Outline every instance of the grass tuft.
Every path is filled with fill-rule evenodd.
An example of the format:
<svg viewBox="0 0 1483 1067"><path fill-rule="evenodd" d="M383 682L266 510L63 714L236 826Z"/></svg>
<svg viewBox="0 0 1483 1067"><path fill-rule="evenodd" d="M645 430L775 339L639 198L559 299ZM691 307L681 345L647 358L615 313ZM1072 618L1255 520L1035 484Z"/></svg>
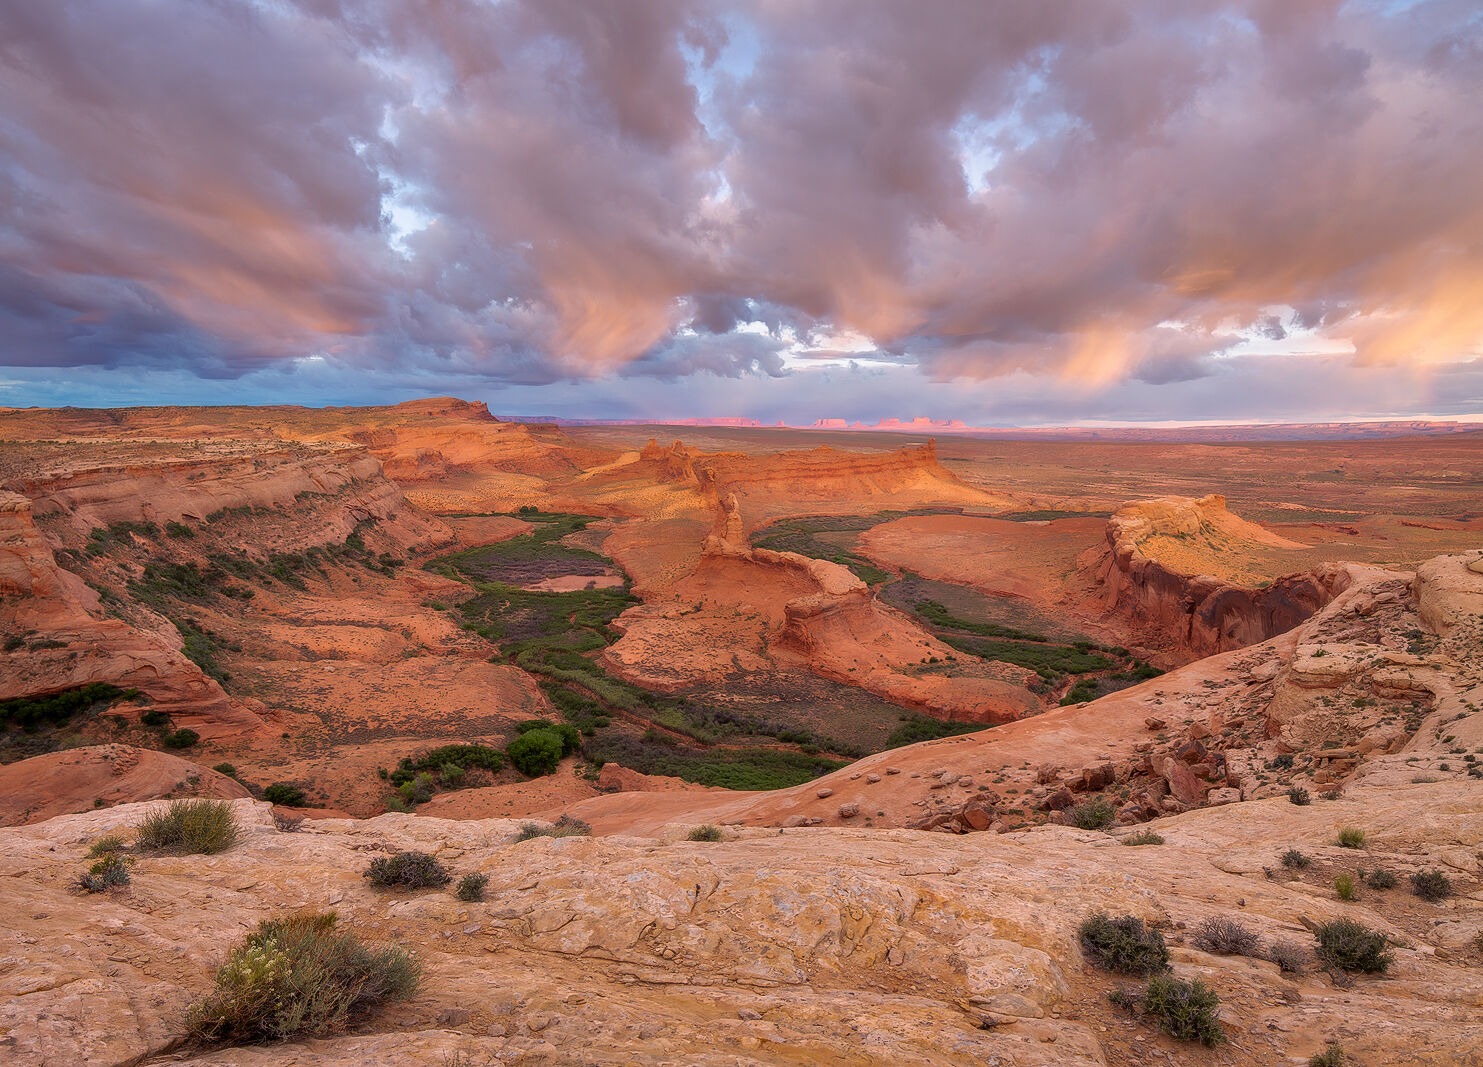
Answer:
<svg viewBox="0 0 1483 1067"><path fill-rule="evenodd" d="M411 998L420 986L421 968L417 959L399 946L367 947L354 934L338 928L335 912L265 921L236 948L218 972L213 993L190 1008L186 1021L190 1036L205 1041L255 1042L284 1039L294 1035L322 1035L337 1032L368 1015L383 1002Z"/></svg>
<svg viewBox="0 0 1483 1067"><path fill-rule="evenodd" d="M141 850L179 854L215 854L226 850L236 842L239 830L236 818L229 803L221 800L191 799L171 801L167 807L150 812L136 827L136 841Z"/></svg>

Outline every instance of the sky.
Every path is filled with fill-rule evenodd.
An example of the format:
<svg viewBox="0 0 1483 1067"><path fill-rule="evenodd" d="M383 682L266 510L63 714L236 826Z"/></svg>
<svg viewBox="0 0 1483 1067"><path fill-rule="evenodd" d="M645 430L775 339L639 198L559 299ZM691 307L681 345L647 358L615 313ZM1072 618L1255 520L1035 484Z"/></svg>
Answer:
<svg viewBox="0 0 1483 1067"><path fill-rule="evenodd" d="M363 404L449 394L486 402L496 414L615 418L746 416L766 421L930 416L983 425L1254 421L1483 415L1483 11L1477 0L1147 0L1113 5L1101 0L231 0L0 0L0 406L260 403Z"/></svg>

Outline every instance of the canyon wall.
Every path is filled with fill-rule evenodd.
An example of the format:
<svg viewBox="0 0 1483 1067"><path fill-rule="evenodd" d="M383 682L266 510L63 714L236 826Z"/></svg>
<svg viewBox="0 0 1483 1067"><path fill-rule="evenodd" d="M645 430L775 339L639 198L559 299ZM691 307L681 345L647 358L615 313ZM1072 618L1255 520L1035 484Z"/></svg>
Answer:
<svg viewBox="0 0 1483 1067"><path fill-rule="evenodd" d="M1276 578L1264 587L1242 585L1213 575L1186 573L1146 554L1142 542L1154 536L1203 540L1213 534L1229 542L1247 539L1271 548L1292 544L1232 515L1219 495L1197 499L1172 497L1130 504L1113 514L1106 527L1106 548L1092 562L1101 608L1124 619L1150 647L1169 649L1189 659L1245 647L1284 632L1307 619L1343 589L1347 580L1343 568L1328 566ZM1207 546L1214 557L1224 549Z"/></svg>

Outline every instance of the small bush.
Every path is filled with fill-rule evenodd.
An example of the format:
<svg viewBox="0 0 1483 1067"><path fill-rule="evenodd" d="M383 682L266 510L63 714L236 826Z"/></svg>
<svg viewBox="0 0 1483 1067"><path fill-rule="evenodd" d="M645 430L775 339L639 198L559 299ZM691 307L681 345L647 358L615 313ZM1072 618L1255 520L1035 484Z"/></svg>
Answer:
<svg viewBox="0 0 1483 1067"><path fill-rule="evenodd" d="M1301 973L1306 970L1308 962L1308 953L1302 946L1290 941L1276 941L1266 946L1265 958L1278 965L1283 973Z"/></svg>
<svg viewBox="0 0 1483 1067"><path fill-rule="evenodd" d="M164 712L157 710L150 710L142 714L140 720L142 724L148 727L162 727L168 725L170 721L169 715Z"/></svg>
<svg viewBox="0 0 1483 1067"><path fill-rule="evenodd" d="M457 899L467 902L479 902L484 900L484 892L490 877L481 873L472 873L464 876L459 882L455 892Z"/></svg>
<svg viewBox="0 0 1483 1067"><path fill-rule="evenodd" d="M522 842L538 837L561 838L579 836L590 836L591 830L590 825L584 821L576 819L564 814L557 819L551 826L544 828L534 822L524 823L516 834L515 841Z"/></svg>
<svg viewBox="0 0 1483 1067"><path fill-rule="evenodd" d="M522 773L530 777L544 776L553 772L562 758L563 746L561 737L552 730L538 729L523 733L510 743L506 750L512 764Z"/></svg>
<svg viewBox="0 0 1483 1067"><path fill-rule="evenodd" d="M718 826L707 824L693 828L688 835L688 840L694 842L718 842L722 840L722 832Z"/></svg>
<svg viewBox="0 0 1483 1067"><path fill-rule="evenodd" d="M89 893L101 893L111 888L126 886L131 881L127 859L116 853L105 854L91 866L88 872L80 876L75 884L79 888Z"/></svg>
<svg viewBox="0 0 1483 1067"><path fill-rule="evenodd" d="M228 762L216 764L212 769L219 773L232 778L237 778L237 770L234 765Z"/></svg>
<svg viewBox="0 0 1483 1067"><path fill-rule="evenodd" d="M1270 765L1274 769L1292 769L1294 765L1294 756L1290 753L1285 753L1277 755L1273 758Z"/></svg>
<svg viewBox="0 0 1483 1067"><path fill-rule="evenodd" d="M1299 806L1305 806L1311 804L1311 797L1309 791L1305 788L1298 786L1292 786L1287 793L1290 803Z"/></svg>
<svg viewBox="0 0 1483 1067"><path fill-rule="evenodd" d="M462 784L465 774L464 768L456 763L444 763L439 767L438 776L440 784L446 788L455 789Z"/></svg>
<svg viewBox="0 0 1483 1067"><path fill-rule="evenodd" d="M1393 888L1397 885L1397 877L1388 870L1378 868L1370 873L1366 881L1371 888L1381 890Z"/></svg>
<svg viewBox="0 0 1483 1067"><path fill-rule="evenodd" d="M1260 941L1259 936L1238 920L1223 916L1212 916L1203 921L1196 929L1193 939L1195 945L1205 951L1217 954L1251 956L1256 954Z"/></svg>
<svg viewBox="0 0 1483 1067"><path fill-rule="evenodd" d="M1076 806L1069 811L1072 825L1085 830L1101 830L1111 825L1115 817L1115 810L1109 802L1099 798Z"/></svg>
<svg viewBox="0 0 1483 1067"><path fill-rule="evenodd" d="M1079 926L1079 939L1082 950L1096 965L1111 971L1128 974L1145 975L1168 969L1169 954L1162 933L1145 925L1141 919L1130 915L1114 919L1099 911L1087 919Z"/></svg>
<svg viewBox="0 0 1483 1067"><path fill-rule="evenodd" d="M200 735L195 731L188 728L180 728L166 735L162 740L166 747L174 749L183 749L192 747L200 741Z"/></svg>
<svg viewBox="0 0 1483 1067"><path fill-rule="evenodd" d="M374 885L380 887L414 889L440 887L448 884L452 877L438 860L432 856L418 851L409 851L375 859L363 874Z"/></svg>
<svg viewBox="0 0 1483 1067"><path fill-rule="evenodd" d="M1353 901L1357 897L1356 886L1356 881L1353 875L1346 872L1336 876L1334 881L1335 889L1338 898L1344 901Z"/></svg>
<svg viewBox="0 0 1483 1067"><path fill-rule="evenodd" d="M1165 843L1165 839L1155 831L1145 830L1123 837L1120 843L1125 846L1161 845Z"/></svg>
<svg viewBox="0 0 1483 1067"><path fill-rule="evenodd" d="M321 1035L337 1031L369 1014L383 1002L411 998L420 986L421 968L417 959L398 946L367 947L354 934L337 929L335 912L265 921L236 948L217 974L214 993L190 1008L186 1029L199 1040L253 1042L284 1039L296 1034Z"/></svg>
<svg viewBox="0 0 1483 1067"><path fill-rule="evenodd" d="M179 854L215 854L230 848L238 837L238 825L230 804L226 801L202 799L172 801L166 808L153 810L136 827L136 839L140 849Z"/></svg>
<svg viewBox="0 0 1483 1067"><path fill-rule="evenodd" d="M265 787L263 794L264 799L271 803L285 806L296 807L306 806L307 798L301 789L288 783L278 782Z"/></svg>
<svg viewBox="0 0 1483 1067"><path fill-rule="evenodd" d="M1410 880L1413 892L1419 897L1429 902L1436 902L1451 896L1454 890L1450 878L1439 870L1412 873Z"/></svg>
<svg viewBox="0 0 1483 1067"><path fill-rule="evenodd" d="M1325 964L1347 972L1384 973L1393 961L1393 955L1388 951L1386 939L1383 934L1370 930L1361 924L1347 919L1339 919L1320 925L1315 933L1318 943L1317 954Z"/></svg>
<svg viewBox="0 0 1483 1067"><path fill-rule="evenodd" d="M1314 1054L1308 1061L1309 1067L1344 1067L1346 1060L1342 1047L1335 1041L1329 1045L1323 1052Z"/></svg>
<svg viewBox="0 0 1483 1067"><path fill-rule="evenodd" d="M1359 849L1364 846L1366 835L1364 830L1351 827L1340 828L1336 842L1342 847L1354 849Z"/></svg>
<svg viewBox="0 0 1483 1067"><path fill-rule="evenodd" d="M1301 870L1311 865L1311 858L1296 849L1289 849L1281 858L1282 865L1289 870Z"/></svg>
<svg viewBox="0 0 1483 1067"><path fill-rule="evenodd" d="M1186 982L1170 975L1156 974L1149 978L1141 994L1131 994L1125 990L1117 990L1109 997L1117 1006L1133 1010L1146 1017L1151 1017L1163 1031L1179 1040L1198 1041L1207 1046L1219 1045L1226 1040L1216 1015L1219 999L1216 993L1199 980Z"/></svg>
<svg viewBox="0 0 1483 1067"><path fill-rule="evenodd" d="M121 834L109 833L98 838L91 843L87 854L89 858L96 858L122 852L127 849L127 842Z"/></svg>

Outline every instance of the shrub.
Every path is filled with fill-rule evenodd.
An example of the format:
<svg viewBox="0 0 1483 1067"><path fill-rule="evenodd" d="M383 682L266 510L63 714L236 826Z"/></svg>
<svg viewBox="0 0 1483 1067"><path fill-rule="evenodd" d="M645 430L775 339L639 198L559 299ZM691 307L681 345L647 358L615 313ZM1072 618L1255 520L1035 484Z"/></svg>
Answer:
<svg viewBox="0 0 1483 1067"><path fill-rule="evenodd" d="M1371 872L1366 880L1367 884L1372 888L1381 890L1394 888L1397 883L1396 875L1387 870L1378 868Z"/></svg>
<svg viewBox="0 0 1483 1067"><path fill-rule="evenodd" d="M1384 973L1393 961L1393 955L1388 951L1386 938L1381 933L1370 930L1358 922L1346 919L1338 919L1319 926L1315 932L1318 944L1317 953L1323 963L1347 972Z"/></svg>
<svg viewBox="0 0 1483 1067"><path fill-rule="evenodd" d="M1109 802L1099 798L1076 806L1069 811L1072 825L1085 830L1101 830L1111 825L1115 817L1115 810Z"/></svg>
<svg viewBox="0 0 1483 1067"><path fill-rule="evenodd" d="M418 773L411 780L405 781L400 785L398 790L402 799L409 805L414 805L425 802L431 798L434 788L434 781L428 773Z"/></svg>
<svg viewBox="0 0 1483 1067"><path fill-rule="evenodd" d="M126 886L131 882L127 859L116 853L109 853L104 855L91 866L88 872L80 876L75 884L79 888L89 893L100 893L114 887Z"/></svg>
<svg viewBox="0 0 1483 1067"><path fill-rule="evenodd" d="M1437 869L1412 874L1410 880L1413 892L1419 897L1429 902L1436 902L1451 896L1453 892L1453 886L1449 877Z"/></svg>
<svg viewBox="0 0 1483 1067"><path fill-rule="evenodd" d="M1145 830L1123 837L1120 843L1125 846L1161 845L1165 843L1165 839L1155 831Z"/></svg>
<svg viewBox="0 0 1483 1067"><path fill-rule="evenodd" d="M1188 982L1166 975L1155 975L1148 980L1143 997L1143 1012L1155 1017L1162 1029L1176 1039L1197 1041L1207 1046L1221 1045L1225 1038L1216 1016L1219 997L1198 979Z"/></svg>
<svg viewBox="0 0 1483 1067"><path fill-rule="evenodd" d="M1309 1067L1344 1067L1346 1061L1344 1053L1339 1043L1335 1042L1328 1045L1322 1053L1315 1053L1308 1061Z"/></svg>
<svg viewBox="0 0 1483 1067"><path fill-rule="evenodd" d="M166 735L163 739L163 743L167 748L182 749L192 747L199 741L200 737L196 731L188 728L180 728Z"/></svg>
<svg viewBox="0 0 1483 1067"><path fill-rule="evenodd" d="M128 845L122 835L114 833L109 833L98 838L90 844L88 858L95 858L125 851Z"/></svg>
<svg viewBox="0 0 1483 1067"><path fill-rule="evenodd" d="M1356 849L1363 848L1366 837L1365 830L1351 827L1344 827L1338 832L1337 843L1342 847Z"/></svg>
<svg viewBox="0 0 1483 1067"><path fill-rule="evenodd" d="M718 826L707 824L693 828L688 835L688 840L694 842L717 842L722 840L722 832Z"/></svg>
<svg viewBox="0 0 1483 1067"><path fill-rule="evenodd" d="M472 873L464 876L459 882L455 892L457 899L467 902L479 902L484 900L484 891L490 878L486 875L481 873Z"/></svg>
<svg viewBox="0 0 1483 1067"><path fill-rule="evenodd" d="M1142 919L1129 915L1114 919L1098 911L1079 926L1079 939L1082 950L1096 965L1108 970L1128 974L1143 975L1167 970L1169 955L1162 933L1145 925Z"/></svg>
<svg viewBox="0 0 1483 1067"><path fill-rule="evenodd" d="M1292 786L1287 793L1290 803L1299 806L1305 806L1311 803L1311 797L1309 791L1305 788L1298 786Z"/></svg>
<svg viewBox="0 0 1483 1067"><path fill-rule="evenodd" d="M265 787L263 794L264 799L271 803L285 806L298 807L306 806L307 798L301 789L288 783L278 782Z"/></svg>
<svg viewBox="0 0 1483 1067"><path fill-rule="evenodd" d="M1272 769L1292 769L1294 765L1294 756L1290 753L1285 753L1275 756L1271 762Z"/></svg>
<svg viewBox="0 0 1483 1067"><path fill-rule="evenodd" d="M509 744L506 751L513 765L522 773L530 777L544 776L553 772L563 755L563 745L561 737L553 730L539 729L522 733Z"/></svg>
<svg viewBox="0 0 1483 1067"><path fill-rule="evenodd" d="M1346 872L1336 876L1334 883L1337 896L1344 901L1351 901L1356 899L1356 882L1354 876Z"/></svg>
<svg viewBox="0 0 1483 1067"><path fill-rule="evenodd" d="M461 785L465 775L465 771L463 767L455 763L444 763L439 767L438 776L440 784L446 788L455 789Z"/></svg>
<svg viewBox="0 0 1483 1067"><path fill-rule="evenodd" d="M1260 941L1259 937L1239 920L1222 916L1212 916L1203 921L1196 929L1193 940L1195 945L1205 951L1219 954L1252 956L1256 954Z"/></svg>
<svg viewBox="0 0 1483 1067"><path fill-rule="evenodd" d="M1290 941L1276 941L1266 946L1265 958L1278 965L1281 971L1287 973L1301 973L1307 968L1308 956L1307 952L1302 946Z"/></svg>
<svg viewBox="0 0 1483 1067"><path fill-rule="evenodd" d="M169 715L164 712L157 710L150 710L142 714L140 720L143 725L150 727L162 727L168 725L170 721Z"/></svg>
<svg viewBox="0 0 1483 1067"><path fill-rule="evenodd" d="M211 769L228 777L237 778L237 770L234 765L228 762L224 762L216 765Z"/></svg>
<svg viewBox="0 0 1483 1067"><path fill-rule="evenodd" d="M225 801L204 799L172 800L167 807L150 812L137 826L136 839L140 849L179 854L215 854L230 848L238 837L238 825L230 804Z"/></svg>
<svg viewBox="0 0 1483 1067"><path fill-rule="evenodd" d="M539 837L561 838L579 836L590 836L591 830L588 823L563 814L550 826L544 828L534 822L527 822L522 825L514 840L520 842Z"/></svg>
<svg viewBox="0 0 1483 1067"><path fill-rule="evenodd" d="M353 933L337 930L335 912L265 921L236 948L217 974L213 994L192 1006L186 1019L190 1036L207 1041L255 1041L280 1040L296 1034L321 1035L335 1031L364 1017L385 1001L406 999L416 994L422 973L418 960L398 946L367 947Z"/></svg>
<svg viewBox="0 0 1483 1067"><path fill-rule="evenodd" d="M379 887L416 889L445 886L451 879L451 875L434 856L416 851L409 851L375 859L363 874L374 885Z"/></svg>
<svg viewBox="0 0 1483 1067"><path fill-rule="evenodd" d="M1289 870L1301 870L1311 865L1311 859L1297 849L1289 849L1281 858L1282 865Z"/></svg>

